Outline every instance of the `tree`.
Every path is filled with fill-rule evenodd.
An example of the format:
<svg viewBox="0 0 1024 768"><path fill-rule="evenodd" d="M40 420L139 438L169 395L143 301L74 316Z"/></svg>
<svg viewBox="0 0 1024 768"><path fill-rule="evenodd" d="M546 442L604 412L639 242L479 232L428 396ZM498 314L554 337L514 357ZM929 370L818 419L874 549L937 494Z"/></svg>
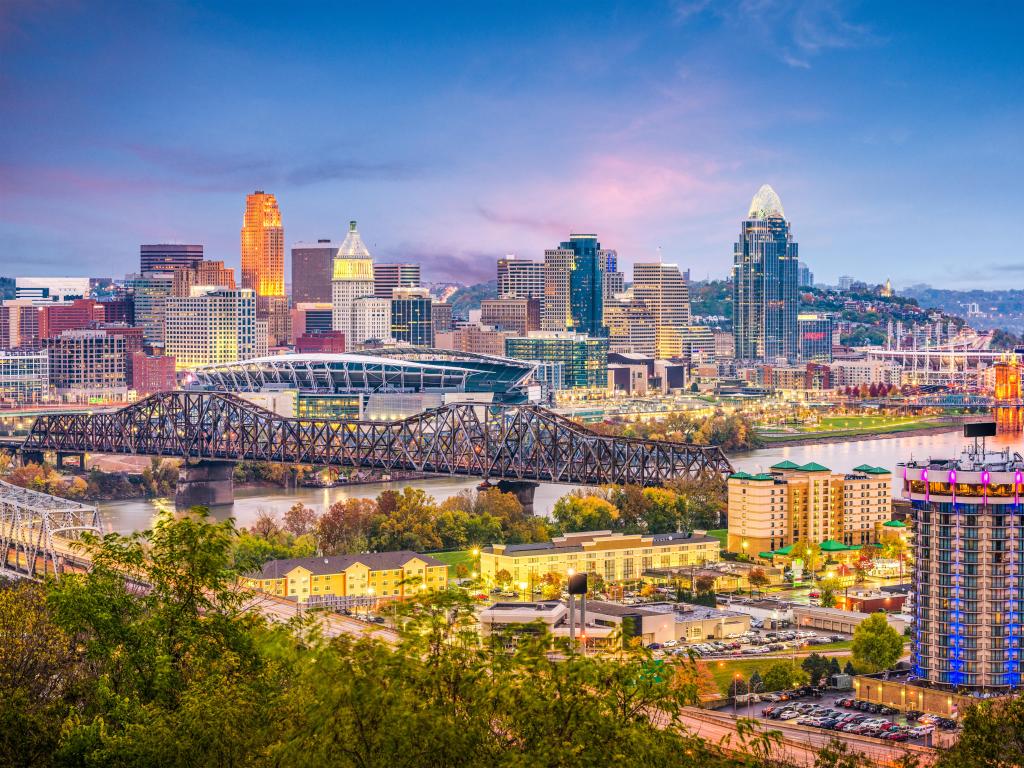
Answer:
<svg viewBox="0 0 1024 768"><path fill-rule="evenodd" d="M469 575L469 570L464 563L457 563L455 567L455 574L456 578L461 579L466 579Z"/></svg>
<svg viewBox="0 0 1024 768"><path fill-rule="evenodd" d="M362 552L368 549L375 519L378 514L378 505L372 499L347 499L333 504L318 520L315 535L318 547L324 554L342 554Z"/></svg>
<svg viewBox="0 0 1024 768"><path fill-rule="evenodd" d="M616 507L608 501L593 495L582 496L571 494L559 499L554 506L553 515L556 520L565 530L570 532L581 531L606 530L614 527L618 514Z"/></svg>
<svg viewBox="0 0 1024 768"><path fill-rule="evenodd" d="M499 569L495 575L495 580L497 584L503 587L508 585L512 579L512 574L506 569Z"/></svg>
<svg viewBox="0 0 1024 768"><path fill-rule="evenodd" d="M757 588L759 592L770 583L770 579L763 567L752 567L748 573L748 582L750 586L752 595L754 588Z"/></svg>
<svg viewBox="0 0 1024 768"><path fill-rule="evenodd" d="M750 692L756 693L764 690L764 682L759 670L754 670L750 677L748 685Z"/></svg>
<svg viewBox="0 0 1024 768"><path fill-rule="evenodd" d="M715 585L715 577L708 575L701 575L696 577L693 586L695 591L700 594L707 594L711 593Z"/></svg>
<svg viewBox="0 0 1024 768"><path fill-rule="evenodd" d="M257 516L251 527L251 532L266 539L268 539L276 535L280 530L277 517L272 511L262 508L257 511Z"/></svg>
<svg viewBox="0 0 1024 768"><path fill-rule="evenodd" d="M828 674L829 676L836 675L841 673L841 668L837 657L834 656L829 658L829 665Z"/></svg>
<svg viewBox="0 0 1024 768"><path fill-rule="evenodd" d="M799 559L803 561L804 567L804 572L813 575L820 560L821 552L820 546L816 543L805 540L799 540L792 545L790 553L791 560Z"/></svg>
<svg viewBox="0 0 1024 768"><path fill-rule="evenodd" d="M1018 698L982 701L972 705L961 716L962 731L955 744L950 748L939 753L937 768L995 768L1024 765L1024 699Z"/></svg>
<svg viewBox="0 0 1024 768"><path fill-rule="evenodd" d="M828 659L817 653L812 653L805 658L801 664L801 668L808 674L811 685L818 685L822 678L829 674L830 664Z"/></svg>
<svg viewBox="0 0 1024 768"><path fill-rule="evenodd" d="M318 519L317 513L312 508L304 506L301 502L297 502L285 512L283 520L283 528L294 535L299 536L309 534L314 532Z"/></svg>
<svg viewBox="0 0 1024 768"><path fill-rule="evenodd" d="M852 662L848 660L843 668L843 674L852 676L856 674L856 671L853 666Z"/></svg>
<svg viewBox="0 0 1024 768"><path fill-rule="evenodd" d="M906 559L909 549L908 545L905 539L897 534L890 534L885 537L881 543L882 552L884 557L898 561L900 583L902 583L903 577L903 565Z"/></svg>
<svg viewBox="0 0 1024 768"><path fill-rule="evenodd" d="M852 657L857 664L871 671L877 671L890 668L898 661L903 652L903 637L891 627L883 613L875 613L860 623L854 631L852 646Z"/></svg>
<svg viewBox="0 0 1024 768"><path fill-rule="evenodd" d="M434 499L421 489L406 486L400 493L384 492L378 499L378 508L381 513L376 520L375 530L370 543L373 548L382 551L409 549L415 551L423 551L442 548L443 544L437 529L436 518L438 511ZM384 508L391 508L390 513L385 513Z"/></svg>
<svg viewBox="0 0 1024 768"><path fill-rule="evenodd" d="M819 602L822 607L831 608L836 606L836 592L838 588L838 582L836 578L832 577L822 579L819 583L818 587L820 594Z"/></svg>
<svg viewBox="0 0 1024 768"><path fill-rule="evenodd" d="M773 664L768 668L764 676L764 689L771 692L792 689L804 685L808 679L807 673L789 661L781 661Z"/></svg>

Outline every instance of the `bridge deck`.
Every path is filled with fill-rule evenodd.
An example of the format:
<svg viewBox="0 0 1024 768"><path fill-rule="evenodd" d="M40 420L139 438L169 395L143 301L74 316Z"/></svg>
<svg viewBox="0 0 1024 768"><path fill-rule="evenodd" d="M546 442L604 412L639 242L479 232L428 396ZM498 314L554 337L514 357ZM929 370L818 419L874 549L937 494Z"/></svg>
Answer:
<svg viewBox="0 0 1024 768"><path fill-rule="evenodd" d="M346 421L285 418L228 393L161 392L115 412L84 414L49 414L38 417L21 448L26 451L91 452L237 461L242 460L348 466L501 479L530 480L590 485L617 484L660 485L672 480L731 473L731 465L718 447L604 436L539 406L495 406L465 403L451 404L394 422Z"/></svg>

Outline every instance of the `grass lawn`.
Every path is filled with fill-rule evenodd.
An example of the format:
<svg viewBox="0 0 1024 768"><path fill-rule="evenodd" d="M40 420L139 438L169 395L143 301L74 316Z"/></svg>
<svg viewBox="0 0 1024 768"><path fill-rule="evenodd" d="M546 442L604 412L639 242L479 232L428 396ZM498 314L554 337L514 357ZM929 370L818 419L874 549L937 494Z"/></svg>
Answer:
<svg viewBox="0 0 1024 768"><path fill-rule="evenodd" d="M716 529L707 531L708 535L719 539L721 543L721 548L725 549L727 538L727 529Z"/></svg>
<svg viewBox="0 0 1024 768"><path fill-rule="evenodd" d="M730 693L729 689L736 673L742 675L747 681L755 670L759 671L763 678L769 667L783 659L771 658L759 658L757 659L743 659L719 661L712 660L707 662L708 668L720 691L726 695Z"/></svg>
<svg viewBox="0 0 1024 768"><path fill-rule="evenodd" d="M447 564L449 569L449 578L455 578L455 569L458 564L464 564L471 573L476 565L475 559L471 553L471 550L457 550L454 551L426 553L431 556Z"/></svg>
<svg viewBox="0 0 1024 768"><path fill-rule="evenodd" d="M773 442L783 442L789 440L802 440L811 437L842 436L854 436L876 434L897 433L925 428L949 426L948 421L932 418L864 416L854 416L838 417L823 417L820 425L800 427L798 432L776 432L761 429L760 434L765 438Z"/></svg>

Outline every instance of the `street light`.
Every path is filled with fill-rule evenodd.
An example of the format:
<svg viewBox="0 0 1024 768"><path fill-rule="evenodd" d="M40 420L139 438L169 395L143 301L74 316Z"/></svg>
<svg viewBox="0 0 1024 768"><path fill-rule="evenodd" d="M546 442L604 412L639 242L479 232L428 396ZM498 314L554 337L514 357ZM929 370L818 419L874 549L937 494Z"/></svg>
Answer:
<svg viewBox="0 0 1024 768"><path fill-rule="evenodd" d="M742 675L737 672L734 676L734 681L733 685L734 689L733 699L734 707L734 718L737 714L737 707L738 685L739 681L742 679Z"/></svg>
<svg viewBox="0 0 1024 768"><path fill-rule="evenodd" d="M519 584L520 591L520 595L521 599L525 602L527 598L526 597L526 590L529 584L525 581L521 581Z"/></svg>

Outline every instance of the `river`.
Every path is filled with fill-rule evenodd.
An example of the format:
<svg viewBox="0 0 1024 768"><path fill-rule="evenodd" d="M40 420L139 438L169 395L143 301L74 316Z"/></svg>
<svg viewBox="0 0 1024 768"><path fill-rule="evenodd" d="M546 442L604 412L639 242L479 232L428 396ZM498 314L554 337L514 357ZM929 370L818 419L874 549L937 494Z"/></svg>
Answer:
<svg viewBox="0 0 1024 768"><path fill-rule="evenodd" d="M897 462L912 458L957 457L965 441L959 428L945 433L901 436L866 440L768 448L731 456L730 460L736 469L751 472L766 470L772 465L785 459L801 464L813 461L837 471L845 471L864 463L894 470ZM214 516L220 519L234 517L239 526L250 525L262 509L280 515L298 500L320 512L339 500L350 498L373 498L386 489L399 490L406 486L421 488L439 501L479 485L480 479L437 477L423 480L343 486L328 489L302 488L287 491L270 487L236 489L234 505L214 510ZM104 502L99 505L109 530L126 533L149 527L157 510L156 502L140 499L115 502ZM536 514L549 515L558 498L570 490L573 486L541 484L535 495ZM989 449L1009 447L1024 454L1024 435L1020 433L1005 433L988 440Z"/></svg>

